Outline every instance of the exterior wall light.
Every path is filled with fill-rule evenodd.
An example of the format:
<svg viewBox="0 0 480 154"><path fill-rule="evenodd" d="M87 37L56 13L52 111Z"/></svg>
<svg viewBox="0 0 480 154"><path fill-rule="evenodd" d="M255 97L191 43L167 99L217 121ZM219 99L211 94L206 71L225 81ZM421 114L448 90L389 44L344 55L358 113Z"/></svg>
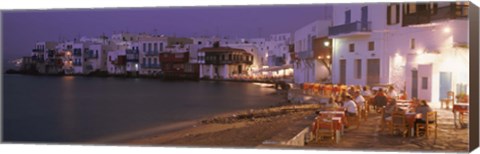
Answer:
<svg viewBox="0 0 480 154"><path fill-rule="evenodd" d="M324 44L325 47L329 47L330 43L329 41L325 41Z"/></svg>
<svg viewBox="0 0 480 154"><path fill-rule="evenodd" d="M330 55L326 55L328 56L325 58L330 59L331 58Z"/></svg>
<svg viewBox="0 0 480 154"><path fill-rule="evenodd" d="M449 27L445 27L443 30L444 33L450 33L451 32L451 28Z"/></svg>

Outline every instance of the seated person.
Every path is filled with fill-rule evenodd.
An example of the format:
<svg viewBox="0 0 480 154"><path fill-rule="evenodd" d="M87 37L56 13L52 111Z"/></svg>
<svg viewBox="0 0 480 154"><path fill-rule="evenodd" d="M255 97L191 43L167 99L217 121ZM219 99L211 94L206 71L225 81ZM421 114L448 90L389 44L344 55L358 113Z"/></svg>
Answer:
<svg viewBox="0 0 480 154"><path fill-rule="evenodd" d="M405 100L409 97L408 96L406 92L402 90L401 93L400 97L399 98L399 99L404 100Z"/></svg>
<svg viewBox="0 0 480 154"><path fill-rule="evenodd" d="M346 111L346 115L349 116L356 116L357 114L357 107L354 101L353 101L351 96L349 95L348 95L344 97L346 98L346 99L343 106L344 107Z"/></svg>
<svg viewBox="0 0 480 154"><path fill-rule="evenodd" d="M414 127L415 127L415 131L416 129L416 125L417 123L421 123L425 124L426 122L426 117L427 113L432 111L432 109L430 108L425 100L421 100L418 107L416 109L416 113L421 114L421 118L417 119L416 119Z"/></svg>
<svg viewBox="0 0 480 154"><path fill-rule="evenodd" d="M334 101L336 100L332 97L330 97L327 104L324 106L327 108L335 109L339 107L341 107Z"/></svg>
<svg viewBox="0 0 480 154"><path fill-rule="evenodd" d="M388 101L388 99L382 88L380 88L376 94L373 101L374 101L373 104L374 105L376 109L381 109L383 107L385 107ZM377 110L377 112L381 112L378 110Z"/></svg>
<svg viewBox="0 0 480 154"><path fill-rule="evenodd" d="M392 113L395 111L402 111L402 109L401 108L397 108L396 104L396 100L394 99L392 99L387 105L385 108L385 111L383 119L384 117L386 120L391 119Z"/></svg>
<svg viewBox="0 0 480 154"><path fill-rule="evenodd" d="M362 91L361 94L361 95L370 97L371 96L373 95L368 86L364 86Z"/></svg>
<svg viewBox="0 0 480 154"><path fill-rule="evenodd" d="M365 108L365 100L363 96L361 95L359 91L355 91L354 94L356 104L359 106L360 110L364 110Z"/></svg>

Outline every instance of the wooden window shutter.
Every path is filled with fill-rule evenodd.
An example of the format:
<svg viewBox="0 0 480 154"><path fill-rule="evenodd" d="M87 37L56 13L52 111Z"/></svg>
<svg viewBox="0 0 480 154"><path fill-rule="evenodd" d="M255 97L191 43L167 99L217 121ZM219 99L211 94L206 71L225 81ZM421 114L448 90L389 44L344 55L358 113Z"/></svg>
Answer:
<svg viewBox="0 0 480 154"><path fill-rule="evenodd" d="M387 8L387 25L390 25L391 23L391 5L388 5Z"/></svg>
<svg viewBox="0 0 480 154"><path fill-rule="evenodd" d="M399 23L400 21L400 4L396 4L396 23Z"/></svg>

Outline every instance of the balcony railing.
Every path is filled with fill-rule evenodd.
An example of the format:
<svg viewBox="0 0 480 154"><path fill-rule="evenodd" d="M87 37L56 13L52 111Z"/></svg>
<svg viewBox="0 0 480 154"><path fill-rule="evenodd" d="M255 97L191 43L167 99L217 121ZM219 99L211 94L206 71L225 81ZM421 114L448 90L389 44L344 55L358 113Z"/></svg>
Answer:
<svg viewBox="0 0 480 154"><path fill-rule="evenodd" d="M160 68L160 65L158 64L142 64L141 67L144 68Z"/></svg>
<svg viewBox="0 0 480 154"><path fill-rule="evenodd" d="M71 65L76 66L82 66L82 63L80 62L75 62Z"/></svg>
<svg viewBox="0 0 480 154"><path fill-rule="evenodd" d="M40 63L44 63L45 61L43 57L33 56L32 57L32 61Z"/></svg>
<svg viewBox="0 0 480 154"><path fill-rule="evenodd" d="M299 52L296 54L299 59L306 59L313 58L313 50L306 50L308 51L303 51Z"/></svg>
<svg viewBox="0 0 480 154"><path fill-rule="evenodd" d="M442 20L455 19L460 18L464 18L468 17L468 5L464 5L450 4L452 5L437 8L435 9L430 9L414 12L416 13L407 14L403 15L402 26L416 25L421 24L425 24L429 23L433 21Z"/></svg>
<svg viewBox="0 0 480 154"><path fill-rule="evenodd" d="M146 51L145 56L159 56L159 53L157 52L147 52Z"/></svg>
<svg viewBox="0 0 480 154"><path fill-rule="evenodd" d="M330 27L329 28L329 35L334 36L332 35L346 34L356 32L371 32L371 23L370 21L366 22L357 21L355 22L346 24Z"/></svg>
<svg viewBox="0 0 480 154"><path fill-rule="evenodd" d="M44 49L32 49L32 52L44 52Z"/></svg>

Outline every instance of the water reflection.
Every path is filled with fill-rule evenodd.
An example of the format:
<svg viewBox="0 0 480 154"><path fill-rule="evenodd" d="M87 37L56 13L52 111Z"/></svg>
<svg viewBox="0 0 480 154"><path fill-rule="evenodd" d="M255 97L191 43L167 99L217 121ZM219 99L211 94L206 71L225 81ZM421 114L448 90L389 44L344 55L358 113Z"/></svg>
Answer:
<svg viewBox="0 0 480 154"><path fill-rule="evenodd" d="M189 82L165 82L149 79L127 79L75 77L71 76L61 77L7 76L3 77L5 85L4 90L4 111L5 127L4 136L6 141L24 141L49 142L82 141L111 136L170 124L182 121L194 120L199 118L221 113L245 109L250 109L270 106L279 103L282 99L270 94L276 91L270 88L262 88L256 85L249 83L217 82L211 81ZM30 88L19 88L28 86Z"/></svg>
<svg viewBox="0 0 480 154"><path fill-rule="evenodd" d="M61 114L59 118L61 118L60 121L62 133L65 138L70 139L74 137L73 135L75 131L76 125L75 127L76 121L75 112L76 104L74 98L75 100L74 88L75 84L74 79L75 81L75 77L71 76L64 76L66 77L62 77L61 92L59 95L61 97L61 101L59 105L62 106L60 110Z"/></svg>

